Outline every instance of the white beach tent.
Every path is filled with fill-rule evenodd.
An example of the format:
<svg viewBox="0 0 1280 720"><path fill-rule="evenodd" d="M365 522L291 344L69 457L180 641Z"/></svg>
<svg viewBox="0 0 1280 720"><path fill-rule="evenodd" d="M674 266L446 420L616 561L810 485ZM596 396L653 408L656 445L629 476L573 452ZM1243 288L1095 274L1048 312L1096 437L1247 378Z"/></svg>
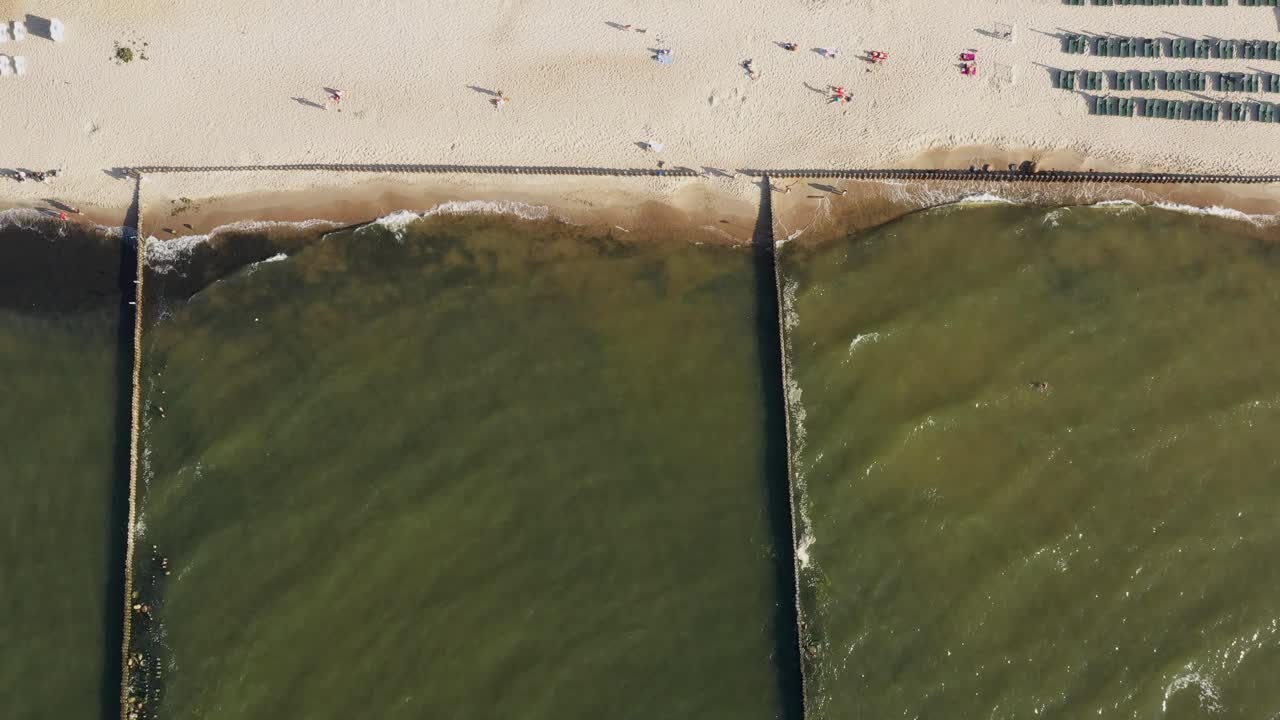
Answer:
<svg viewBox="0 0 1280 720"><path fill-rule="evenodd" d="M14 68L17 75L26 75L26 58L22 56L15 56L13 59Z"/></svg>
<svg viewBox="0 0 1280 720"><path fill-rule="evenodd" d="M6 55L0 55L0 76L7 76L11 74L10 58Z"/></svg>
<svg viewBox="0 0 1280 720"><path fill-rule="evenodd" d="M61 20L57 18L52 18L49 23L49 33L52 40L56 42L62 42L64 39L64 26Z"/></svg>
<svg viewBox="0 0 1280 720"><path fill-rule="evenodd" d="M15 41L21 41L25 38L26 32L25 24L21 21L13 21L13 37Z"/></svg>

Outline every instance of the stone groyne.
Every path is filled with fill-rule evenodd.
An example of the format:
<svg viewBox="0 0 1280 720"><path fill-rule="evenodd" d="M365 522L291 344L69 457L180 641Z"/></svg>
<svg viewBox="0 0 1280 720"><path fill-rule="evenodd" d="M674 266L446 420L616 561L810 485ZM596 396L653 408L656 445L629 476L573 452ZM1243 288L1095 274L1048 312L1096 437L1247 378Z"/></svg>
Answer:
<svg viewBox="0 0 1280 720"><path fill-rule="evenodd" d="M134 586L134 568L137 520L137 482L139 474L139 445L141 410L141 377L143 322L145 247L139 199L140 179L135 184L133 207L130 212L133 221L132 226L127 222L122 242L134 242L135 262L132 308L133 324L130 431L127 523L124 568L124 601L122 625L121 670L121 715L124 720L132 720L139 717L132 694L133 678L136 663L132 659L133 618L137 602Z"/></svg>

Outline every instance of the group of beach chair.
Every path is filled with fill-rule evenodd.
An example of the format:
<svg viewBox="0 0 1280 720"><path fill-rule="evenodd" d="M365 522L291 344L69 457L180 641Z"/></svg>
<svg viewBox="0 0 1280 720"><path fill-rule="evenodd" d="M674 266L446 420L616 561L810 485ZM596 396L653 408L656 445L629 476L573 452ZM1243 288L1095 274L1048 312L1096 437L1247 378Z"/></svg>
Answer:
<svg viewBox="0 0 1280 720"><path fill-rule="evenodd" d="M1175 58L1280 60L1280 43L1274 41L1256 40L1234 40L1174 38L1158 39L1133 37L1093 36L1070 34L1063 38L1063 51L1072 54L1084 54L1088 52L1100 57L1140 57L1157 58L1167 55Z"/></svg>
<svg viewBox="0 0 1280 720"><path fill-rule="evenodd" d="M1185 101L1138 98L1120 98L1113 96L1090 96L1092 115L1119 116L1198 121L1217 121L1224 119L1235 122L1252 121L1268 123L1280 123L1280 105L1257 102L1239 102Z"/></svg>
<svg viewBox="0 0 1280 720"><path fill-rule="evenodd" d="M0 76L19 75L25 75L27 70L26 58L22 56L16 56L0 55ZM17 42L24 40L27 34L25 24L21 21L14 21L10 23L0 23L0 44L4 44L10 41Z"/></svg>
<svg viewBox="0 0 1280 720"><path fill-rule="evenodd" d="M1171 72L1056 70L1053 83L1056 89L1074 90L1078 78L1080 87L1085 90L1100 90L1108 88L1119 91L1143 90L1200 91L1211 89L1224 92L1271 93L1280 93L1280 75L1269 73L1243 73L1235 72L1219 73L1195 71L1177 71Z"/></svg>

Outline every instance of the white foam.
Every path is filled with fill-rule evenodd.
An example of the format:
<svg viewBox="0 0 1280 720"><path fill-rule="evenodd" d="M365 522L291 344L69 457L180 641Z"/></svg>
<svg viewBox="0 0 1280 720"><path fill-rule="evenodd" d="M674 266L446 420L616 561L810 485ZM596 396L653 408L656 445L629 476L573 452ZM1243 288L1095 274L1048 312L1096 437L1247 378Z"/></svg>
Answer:
<svg viewBox="0 0 1280 720"><path fill-rule="evenodd" d="M376 220L373 224L387 229L397 233L403 231L407 226L423 217L423 216L408 210L403 210L382 217Z"/></svg>
<svg viewBox="0 0 1280 720"><path fill-rule="evenodd" d="M1161 209L1188 214L1211 216L1247 222L1254 225L1261 226L1275 223L1277 218L1272 215L1251 215L1235 209L1218 206L1201 207L1177 203L1157 202L1153 206Z"/></svg>
<svg viewBox="0 0 1280 720"><path fill-rule="evenodd" d="M488 214L513 215L524 219L535 220L548 219L551 215L550 208L546 206L536 206L514 201L501 200L497 201L469 200L465 201L449 201L436 206L426 211L422 217L438 215Z"/></svg>
<svg viewBox="0 0 1280 720"><path fill-rule="evenodd" d="M1128 199L1117 199L1113 200L1105 200L1094 203L1091 207L1098 208L1122 208L1129 209L1142 207L1138 202Z"/></svg>
<svg viewBox="0 0 1280 720"><path fill-rule="evenodd" d="M0 226L14 226L26 229L41 221L47 221L51 218L43 212L30 208L13 208L0 211Z"/></svg>
<svg viewBox="0 0 1280 720"><path fill-rule="evenodd" d="M797 526L795 530L800 540L796 549L798 560L802 568L809 568L811 561L808 550L814 541L807 488L807 475L802 464L806 443L806 412L802 400L803 390L790 372L790 359L792 355L791 338L800 321L795 309L798 284L795 280L786 280L782 286L780 310L783 328L782 346L785 400L790 423L789 441L790 465L792 476L792 500L795 509Z"/></svg>
<svg viewBox="0 0 1280 720"><path fill-rule="evenodd" d="M1059 219L1070 209L1063 207L1065 208L1057 208L1045 214L1042 220L1042 224L1048 225L1052 227L1059 227Z"/></svg>
<svg viewBox="0 0 1280 720"><path fill-rule="evenodd" d="M990 193L981 193L962 197L951 204L960 205L980 205L1001 204L1016 205L1020 202Z"/></svg>
<svg viewBox="0 0 1280 720"><path fill-rule="evenodd" d="M519 202L502 200L495 201L473 200L449 201L436 205L421 213L405 210L398 211L379 218L372 224L391 231L398 240L403 238L404 230L413 223L428 217L484 214L489 215L507 215L529 220L543 220L551 217L551 209L546 206L537 206Z"/></svg>
<svg viewBox="0 0 1280 720"><path fill-rule="evenodd" d="M881 338L881 334L877 332L870 332L872 333L859 334L852 340L849 346L848 353L851 355L858 346L865 343L872 343L876 342Z"/></svg>
<svg viewBox="0 0 1280 720"><path fill-rule="evenodd" d="M53 228L58 219L43 211L31 208L12 208L0 211L0 227L16 227L20 229L35 230ZM122 228L115 226L108 226L95 224L91 226L93 230L109 237L120 237L123 233Z"/></svg>
<svg viewBox="0 0 1280 720"><path fill-rule="evenodd" d="M161 240L149 235L146 247L146 264L153 272L166 273L174 271L179 261L191 253L193 249L209 241L218 235L229 232L255 232L281 228L308 229L315 227L338 228L339 224L330 220L313 219L299 222L255 221L244 221L217 227L207 234L186 236L165 240Z"/></svg>
<svg viewBox="0 0 1280 720"><path fill-rule="evenodd" d="M809 551L815 541L813 535L806 531L799 541L796 550L796 556L802 568L808 568L810 564L810 556Z"/></svg>
<svg viewBox="0 0 1280 720"><path fill-rule="evenodd" d="M1168 702L1173 695L1187 688L1194 688L1198 694L1199 705L1200 709L1215 713L1221 712L1222 708L1219 692L1211 676L1204 675L1193 669L1192 663L1184 667L1184 672L1176 676L1165 689L1162 702L1162 712L1168 713Z"/></svg>
<svg viewBox="0 0 1280 720"><path fill-rule="evenodd" d="M261 265L279 262L287 259L288 255L284 253L278 253L278 254L250 264L245 270L246 274L250 274L257 270Z"/></svg>

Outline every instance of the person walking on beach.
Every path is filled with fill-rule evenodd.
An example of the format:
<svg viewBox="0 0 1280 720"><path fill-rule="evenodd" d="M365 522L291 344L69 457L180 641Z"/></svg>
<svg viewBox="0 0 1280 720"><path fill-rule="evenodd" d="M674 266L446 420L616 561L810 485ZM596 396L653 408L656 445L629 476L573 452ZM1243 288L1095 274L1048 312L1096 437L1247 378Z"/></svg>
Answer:
<svg viewBox="0 0 1280 720"><path fill-rule="evenodd" d="M340 103L342 98L342 91L335 89L330 91L328 98L341 113Z"/></svg>
<svg viewBox="0 0 1280 720"><path fill-rule="evenodd" d="M494 103L495 109L502 109L507 103L509 99L502 90L498 90L496 96L492 102Z"/></svg>

